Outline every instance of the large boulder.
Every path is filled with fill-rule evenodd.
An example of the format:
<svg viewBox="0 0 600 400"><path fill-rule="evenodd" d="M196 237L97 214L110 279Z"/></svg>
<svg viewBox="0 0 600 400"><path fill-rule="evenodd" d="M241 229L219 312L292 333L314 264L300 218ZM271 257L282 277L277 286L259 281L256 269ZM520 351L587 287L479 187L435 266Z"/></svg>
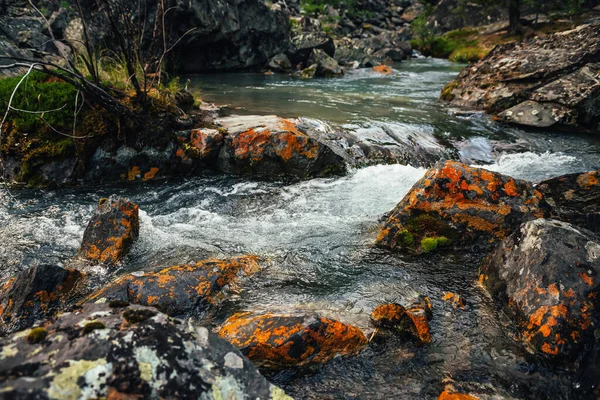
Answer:
<svg viewBox="0 0 600 400"><path fill-rule="evenodd" d="M464 69L455 81L449 84L442 93L442 98L449 101L454 105L485 110L490 113L497 115L497 119L518 124L537 127L549 127L554 125L575 126L593 130L600 130L600 74L600 23L583 25L569 31L546 35L498 46L479 62Z"/></svg>
<svg viewBox="0 0 600 400"><path fill-rule="evenodd" d="M514 321L524 341L538 351L550 357L561 360L572 360L583 357L588 349L597 343L597 328L600 321L599 305L600 273L600 238L591 232L556 220L540 219L524 223L515 233L503 241L484 261L480 270L480 281L487 289L493 298Z"/></svg>
<svg viewBox="0 0 600 400"><path fill-rule="evenodd" d="M344 75L344 71L339 65L337 61L330 56L326 54L323 50L318 49L314 49L311 54L308 61L310 65L317 65L315 77L332 77Z"/></svg>
<svg viewBox="0 0 600 400"><path fill-rule="evenodd" d="M258 372L252 363L240 354L234 347L205 328L172 320L152 309L136 306L124 308L111 308L107 305L88 305L81 312L65 314L54 321L32 330L17 333L0 340L0 397L15 399L89 399L96 398L119 399L147 398L218 399L291 399L280 389L267 382Z"/></svg>
<svg viewBox="0 0 600 400"><path fill-rule="evenodd" d="M323 32L320 21L315 19L303 17L298 25L293 27L291 34L291 44L289 52L289 58L293 64L306 63L313 50L321 50L327 55L331 57L335 54L335 44L333 38Z"/></svg>
<svg viewBox="0 0 600 400"><path fill-rule="evenodd" d="M539 192L530 183L483 169L470 167L455 161L446 161L437 164L427 172L423 178L416 183L405 197L387 217L377 240L378 245L386 248L417 252L428 252L442 246L453 245L457 247L476 245L487 247L491 244L508 236L525 221L549 215L550 209Z"/></svg>
<svg viewBox="0 0 600 400"><path fill-rule="evenodd" d="M121 199L116 196L100 199L97 209L86 227L79 252L79 256L92 263L101 263L112 267L128 253L139 234L139 211L137 205L125 199Z"/></svg>
<svg viewBox="0 0 600 400"><path fill-rule="evenodd" d="M218 160L218 168L226 173L249 174L267 177L288 176L302 179L325 176L343 174L346 170L344 159L335 153L326 145L302 131L295 120L285 119L273 116L234 116L217 120L216 123L223 127L227 132Z"/></svg>
<svg viewBox="0 0 600 400"><path fill-rule="evenodd" d="M261 315L251 315L247 313L239 313L228 319L219 330L219 335L229 341L258 366L267 369L281 369L306 366L315 367L323 364L336 356L351 355L356 354L366 346L367 340L364 335L359 329L340 322L315 315L305 316L273 315L269 314Z"/></svg>
<svg viewBox="0 0 600 400"><path fill-rule="evenodd" d="M152 306L172 317L185 317L198 312L206 311L209 307L217 302L225 289L237 283L240 277L252 275L260 270L259 259L254 256L244 256L225 260L210 259L191 264L169 267L153 273L134 273L123 276L91 295L86 301L100 303L131 303L146 306Z"/></svg>
<svg viewBox="0 0 600 400"><path fill-rule="evenodd" d="M0 294L0 334L12 332L30 327L40 320L44 320L63 310L73 299L85 275L79 271L55 265L37 265L24 270L3 284Z"/></svg>
<svg viewBox="0 0 600 400"><path fill-rule="evenodd" d="M538 184L537 189L543 193L545 200L553 207L553 216L559 219L585 228L600 234L600 171L593 171L591 172L571 174L547 180Z"/></svg>

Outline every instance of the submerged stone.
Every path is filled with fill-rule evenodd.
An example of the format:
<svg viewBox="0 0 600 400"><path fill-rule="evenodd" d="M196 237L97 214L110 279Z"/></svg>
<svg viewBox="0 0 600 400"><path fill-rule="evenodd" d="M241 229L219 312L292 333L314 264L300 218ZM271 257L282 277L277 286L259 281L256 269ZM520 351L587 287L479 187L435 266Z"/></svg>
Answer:
<svg viewBox="0 0 600 400"><path fill-rule="evenodd" d="M139 218L137 205L125 199L121 199L116 196L112 196L107 199L101 199L95 212L85 230L82 243L78 255L92 263L101 263L109 266L114 265L128 253L138 236L139 230Z"/></svg>
<svg viewBox="0 0 600 400"><path fill-rule="evenodd" d="M362 332L358 328L316 315L302 316L273 315L269 314L256 316L245 313L239 313L228 319L219 330L219 335L229 341L258 366L262 368L275 370L296 367L320 366L336 356L344 356L358 354L367 344L367 340Z"/></svg>
<svg viewBox="0 0 600 400"><path fill-rule="evenodd" d="M7 333L30 327L40 320L44 320L63 310L77 292L78 286L85 274L73 269L69 269L54 265L36 265L21 272L4 284L0 293L0 333Z"/></svg>
<svg viewBox="0 0 600 400"><path fill-rule="evenodd" d="M218 302L223 291L227 287L235 284L240 277L253 274L260 271L259 258L255 256L245 256L224 260L210 259L191 264L168 267L157 272L129 274L119 278L113 282L90 296L87 301L123 305L129 303L155 307L170 316L175 317L181 317L188 316L194 312L205 311L212 305Z"/></svg>
<svg viewBox="0 0 600 400"><path fill-rule="evenodd" d="M454 161L446 161L437 164L427 172L423 178L415 184L404 198L389 215L376 241L379 246L392 249L421 253L430 251L446 246L462 247L476 244L488 247L492 243L505 238L524 221L548 216L550 208L543 199L542 194L527 182L483 169L473 168Z"/></svg>
<svg viewBox="0 0 600 400"><path fill-rule="evenodd" d="M431 304L428 298L422 298L420 301L406 308L398 304L393 303L383 304L376 307L371 314L371 320L374 326L405 336L409 336L421 344L427 344L431 342L431 334L429 328L429 322L432 318Z"/></svg>
<svg viewBox="0 0 600 400"><path fill-rule="evenodd" d="M480 270L480 280L496 301L514 321L522 336L522 340L538 351L550 357L563 360L581 358L586 355L584 350L597 341L594 335L599 323L598 294L600 287L600 238L592 232L556 220L540 219L524 223L517 231L500 243L496 250L487 257Z"/></svg>
<svg viewBox="0 0 600 400"><path fill-rule="evenodd" d="M127 322L122 309L112 309L105 305L88 305L80 312L66 314L45 325L46 340L32 341L27 339L33 330L16 333L0 340L0 397L19 399L41 398L60 399L87 399L98 398L117 399L150 398L255 399L292 400L282 390L269 383L260 375L255 366L232 346L206 328L170 319L163 314L154 312L151 317L136 323ZM125 311L153 311L139 306L129 306ZM85 329L91 324L95 325L93 330Z"/></svg>

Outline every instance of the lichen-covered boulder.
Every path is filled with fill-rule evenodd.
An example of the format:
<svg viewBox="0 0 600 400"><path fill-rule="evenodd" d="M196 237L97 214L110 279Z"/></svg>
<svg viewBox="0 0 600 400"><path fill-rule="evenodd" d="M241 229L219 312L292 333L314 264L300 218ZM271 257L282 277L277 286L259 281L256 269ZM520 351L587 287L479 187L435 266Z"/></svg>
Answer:
<svg viewBox="0 0 600 400"><path fill-rule="evenodd" d="M367 340L362 332L358 328L344 324L340 322L315 315L303 316L271 315L253 315L246 313L238 313L227 320L219 330L219 335L229 341L258 366L267 369L282 369L296 367L315 367L323 364L336 356L355 355L367 345Z"/></svg>
<svg viewBox="0 0 600 400"><path fill-rule="evenodd" d="M44 320L61 311L70 302L77 291L79 285L83 280L84 274L76 270L53 265L37 265L29 268L19 273L1 286L0 299L0 334L12 332L30 327L40 320Z"/></svg>
<svg viewBox="0 0 600 400"><path fill-rule="evenodd" d="M176 157L185 164L192 164L192 160L198 160L205 164L209 165L216 160L223 145L224 133L216 129L202 128L186 131L182 131L177 134L177 138L179 143L179 147L176 152Z"/></svg>
<svg viewBox="0 0 600 400"><path fill-rule="evenodd" d="M345 160L326 145L305 133L297 125L297 121L273 116L234 116L215 121L227 131L218 161L218 168L226 173L248 174L266 177L288 176L302 179L325 176L342 174L346 172Z"/></svg>
<svg viewBox="0 0 600 400"><path fill-rule="evenodd" d="M15 399L98 399L168 398L197 399L291 399L280 389L267 382L258 372L252 363L227 342L203 327L174 321L152 309L138 306L123 308L111 308L107 305L88 305L80 312L65 314L54 321L32 330L19 332L0 340L0 397Z"/></svg>
<svg viewBox="0 0 600 400"><path fill-rule="evenodd" d="M139 211L137 205L125 199L115 196L100 200L97 209L86 227L79 253L80 257L93 263L101 263L110 266L114 265L128 253L139 234Z"/></svg>
<svg viewBox="0 0 600 400"><path fill-rule="evenodd" d="M546 35L541 35L512 43L497 46L482 60L464 69L456 80L447 85L442 94L442 99L449 101L454 105L482 109L496 115L497 119L516 124L538 127L546 127L558 125L596 130L600 129L600 109L597 105L600 100L600 64L598 60L600 56L600 23L595 22L588 25L581 25L572 30Z"/></svg>
<svg viewBox="0 0 600 400"><path fill-rule="evenodd" d="M543 194L545 199L548 203L553 208L552 213L556 218L588 229L600 234L600 171L593 171L591 172L570 174L547 180L538 184L537 189Z"/></svg>
<svg viewBox="0 0 600 400"><path fill-rule="evenodd" d="M600 254L600 237L591 232L556 220L540 219L524 223L515 233L503 241L484 261L480 270L480 281L515 323L522 335L522 339L538 351L557 359L573 359L584 355L583 349L596 341L593 335L599 324Z"/></svg>
<svg viewBox="0 0 600 400"><path fill-rule="evenodd" d="M432 318L431 304L428 298L424 298L407 308L395 303L381 304L374 309L371 314L371 320L374 326L383 329L390 330L403 336L409 336L422 344L427 344L431 342L431 335L429 327L429 322Z"/></svg>
<svg viewBox="0 0 600 400"><path fill-rule="evenodd" d="M255 256L244 256L225 260L211 259L185 265L168 267L157 272L147 273L134 273L123 276L91 295L86 301L97 302L129 303L155 307L172 317L183 317L195 312L205 311L212 305L218 302L225 288L236 284L240 277L254 274L260 270L259 258Z"/></svg>
<svg viewBox="0 0 600 400"><path fill-rule="evenodd" d="M505 238L524 221L547 216L550 210L541 193L530 183L483 169L470 167L455 161L446 161L437 164L427 172L423 178L416 183L405 197L388 216L377 239L377 244L381 247L420 253L432 251L441 247L454 246L459 247L476 244L486 247L492 243Z"/></svg>

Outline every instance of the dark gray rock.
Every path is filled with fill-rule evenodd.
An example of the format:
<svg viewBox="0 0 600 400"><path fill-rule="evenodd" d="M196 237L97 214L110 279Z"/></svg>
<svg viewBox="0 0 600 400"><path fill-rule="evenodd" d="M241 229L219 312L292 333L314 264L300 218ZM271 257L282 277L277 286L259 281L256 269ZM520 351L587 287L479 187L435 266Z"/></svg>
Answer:
<svg viewBox="0 0 600 400"><path fill-rule="evenodd" d="M192 399L265 399L292 400L284 392L264 379L253 364L231 345L206 328L170 319L152 309L138 306L111 308L107 305L87 305L79 312L66 314L44 325L43 330L19 332L0 341L0 392L3 398L19 399L48 398L74 399L79 398L145 398L150 399L169 398Z"/></svg>
<svg viewBox="0 0 600 400"><path fill-rule="evenodd" d="M497 303L514 321L523 341L538 351L556 360L568 361L581 360L592 347L598 344L595 335L599 323L600 255L600 237L589 231L557 220L539 219L525 223L509 237L505 239L483 263L480 272L480 281L487 289Z"/></svg>
<svg viewBox="0 0 600 400"><path fill-rule="evenodd" d="M332 56L335 54L335 46L333 38L323 32L319 21L304 17L301 21L298 27L293 30L291 35L291 46L288 54L290 59L293 64L306 63L312 52L315 49L324 51L327 55Z"/></svg>
<svg viewBox="0 0 600 400"><path fill-rule="evenodd" d="M332 77L344 75L344 71L339 65L337 61L328 55L322 50L314 49L311 54L309 58L309 64L316 65L316 77Z"/></svg>
<svg viewBox="0 0 600 400"><path fill-rule="evenodd" d="M268 68L276 72L289 72L292 68L292 64L286 54L280 53L276 55L269 61Z"/></svg>
<svg viewBox="0 0 600 400"><path fill-rule="evenodd" d="M19 273L1 286L0 299L0 335L31 327L38 321L47 319L65 308L72 298L84 276L81 272L55 265L38 265L29 268Z"/></svg>
<svg viewBox="0 0 600 400"><path fill-rule="evenodd" d="M497 119L511 123L544 128L552 126L573 127L591 130L600 130L600 50L600 23L582 25L572 30L533 38L498 46L479 62L463 70L457 79L449 84L442 93L442 99L449 101L454 105L485 110L489 113L497 115Z"/></svg>
<svg viewBox="0 0 600 400"><path fill-rule="evenodd" d="M600 171L593 171L591 172L571 174L547 180L538 184L537 189L543 194L545 199L553 208L553 213L554 217L572 224L583 227L597 233L600 233Z"/></svg>

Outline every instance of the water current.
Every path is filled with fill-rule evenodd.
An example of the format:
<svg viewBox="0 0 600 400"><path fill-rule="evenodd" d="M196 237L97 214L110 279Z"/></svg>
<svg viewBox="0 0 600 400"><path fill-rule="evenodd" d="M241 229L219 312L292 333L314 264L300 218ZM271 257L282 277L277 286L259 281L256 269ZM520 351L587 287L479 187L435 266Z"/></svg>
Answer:
<svg viewBox="0 0 600 400"><path fill-rule="evenodd" d="M147 270L212 257L257 254L268 259L268 267L244 284L244 290L231 296L210 318L215 325L236 310L315 313L343 320L369 332L369 313L381 302L411 303L418 295L428 295L433 304L432 343L422 348L400 340L371 346L357 357L334 360L317 371L302 374L286 372L268 377L299 399L436 399L446 378L474 384L481 392L517 399L578 398L577 384L568 374L534 357L512 338L510 325L476 283L478 258L471 253L428 256L414 259L373 248L380 217L394 207L426 170L408 165L377 165L352 171L345 177L298 182L266 182L208 172L202 176L135 185L111 185L74 189L13 191L12 201L4 191L0 209L0 281L35 263L65 263L77 251L85 226L99 198L116 193L139 203L141 212L140 239L123 265L123 271ZM408 129L455 148L462 160L519 178L536 181L571 172L600 169L600 140L591 136L567 132L529 131L497 125L481 114L450 109L436 99L443 85L457 74L462 66L439 60L419 59L396 65L393 77L358 71L340 79L305 81L284 76L243 73L193 76L187 84L199 88L205 100L231 105L226 112L242 114L275 114L286 117L310 117L331 125L367 128L383 124L398 130ZM459 293L467 302L466 310L455 310L441 299L446 292Z"/></svg>

